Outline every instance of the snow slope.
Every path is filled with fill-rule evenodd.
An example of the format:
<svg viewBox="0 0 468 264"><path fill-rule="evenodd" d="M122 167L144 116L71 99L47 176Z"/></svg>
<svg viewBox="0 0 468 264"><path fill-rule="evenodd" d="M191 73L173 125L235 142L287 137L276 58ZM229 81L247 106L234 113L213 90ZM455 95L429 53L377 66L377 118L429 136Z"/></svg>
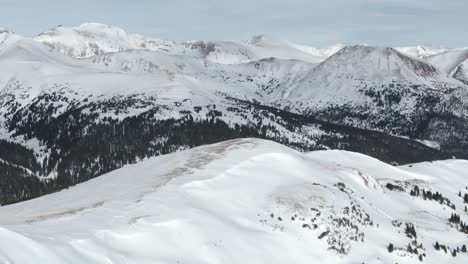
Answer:
<svg viewBox="0 0 468 264"><path fill-rule="evenodd" d="M460 64L468 59L468 49L457 49L455 50L449 51L432 56L428 57L427 60L448 74L452 75L454 71Z"/></svg>
<svg viewBox="0 0 468 264"><path fill-rule="evenodd" d="M447 245L450 251L467 243L467 235L460 232L455 224L449 224L448 219L452 213L458 213L465 222L468 216L463 210L463 202L458 192L468 193L464 172L468 169L468 161L453 160L394 167L360 154L341 151L322 151L303 154L272 142L253 139L240 139L202 147L144 161L109 173L101 177L60 192L29 201L0 208L0 263L228 263L363 263L416 263L420 254L425 263L467 263L468 254L459 251L456 257L434 249L434 242ZM415 185L428 190L440 192L456 206L456 211L446 204L409 195L409 191ZM414 224L417 238L405 235L404 228L407 223ZM418 253L408 253L408 243L413 248L418 247ZM389 183L402 189L392 191L386 187ZM391 242L395 249L391 254L386 248Z"/></svg>
<svg viewBox="0 0 468 264"><path fill-rule="evenodd" d="M409 56L420 58L424 58L445 52L449 51L449 49L443 48L438 48L423 46L412 46L410 47L400 47L396 48L396 50Z"/></svg>
<svg viewBox="0 0 468 264"><path fill-rule="evenodd" d="M467 59L458 66L454 72L453 77L463 82L468 85L468 59Z"/></svg>

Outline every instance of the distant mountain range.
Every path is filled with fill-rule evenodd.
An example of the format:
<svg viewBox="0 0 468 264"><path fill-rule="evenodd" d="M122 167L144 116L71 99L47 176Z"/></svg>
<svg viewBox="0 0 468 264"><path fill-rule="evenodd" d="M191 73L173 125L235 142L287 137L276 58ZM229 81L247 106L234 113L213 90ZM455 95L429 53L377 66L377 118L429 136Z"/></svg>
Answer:
<svg viewBox="0 0 468 264"><path fill-rule="evenodd" d="M74 28L58 27L32 38L21 37L6 29L0 28L0 147L10 151L0 153L0 203L5 204L35 197L71 186L144 159L202 145L240 137L255 137L273 140L302 151L325 149L341 149L360 152L393 164L399 164L451 158L468 158L468 98L466 49L434 49L425 47L395 48L338 45L326 48L314 48L267 36L256 36L246 41L207 41L177 42L143 37L115 27L89 22Z"/></svg>

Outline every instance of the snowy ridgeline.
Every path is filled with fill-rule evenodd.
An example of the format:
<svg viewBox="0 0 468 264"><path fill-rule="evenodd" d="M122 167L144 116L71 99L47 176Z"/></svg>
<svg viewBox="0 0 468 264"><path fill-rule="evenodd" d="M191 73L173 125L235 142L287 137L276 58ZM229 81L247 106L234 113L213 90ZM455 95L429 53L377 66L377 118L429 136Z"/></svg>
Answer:
<svg viewBox="0 0 468 264"><path fill-rule="evenodd" d="M409 263L468 263L468 227L468 215L465 208L468 202L467 175L468 161L451 160L394 167L364 155L345 151L320 151L303 154L273 142L254 139L241 139L201 147L151 159L120 169L69 189L33 200L0 208L0 263L249 263Z"/></svg>

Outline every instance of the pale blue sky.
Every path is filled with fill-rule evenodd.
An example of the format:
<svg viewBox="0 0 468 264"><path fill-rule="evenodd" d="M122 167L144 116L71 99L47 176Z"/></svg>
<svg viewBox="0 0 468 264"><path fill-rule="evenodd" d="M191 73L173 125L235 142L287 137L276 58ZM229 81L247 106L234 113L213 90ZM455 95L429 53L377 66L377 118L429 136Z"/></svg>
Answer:
<svg viewBox="0 0 468 264"><path fill-rule="evenodd" d="M419 44L452 47L468 47L468 19L466 13L468 9L468 0L280 0L135 0L0 0L0 24L22 35L31 36L61 24L65 26L73 26L86 22L97 22L119 26L133 32L154 37L178 40L208 39L222 40L245 39L254 34L267 34L285 38L296 42L318 46L323 46L337 43L352 44L366 44L386 46L413 45Z"/></svg>

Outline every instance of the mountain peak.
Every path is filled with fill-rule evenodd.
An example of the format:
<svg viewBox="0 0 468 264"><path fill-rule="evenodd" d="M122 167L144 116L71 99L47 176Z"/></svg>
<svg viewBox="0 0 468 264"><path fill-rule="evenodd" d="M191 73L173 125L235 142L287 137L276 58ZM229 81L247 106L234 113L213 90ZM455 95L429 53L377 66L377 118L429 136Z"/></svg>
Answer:
<svg viewBox="0 0 468 264"><path fill-rule="evenodd" d="M359 52L369 53L374 52L391 52L395 51L393 48L376 46L362 45L352 45L350 46L346 46L339 52L337 53Z"/></svg>
<svg viewBox="0 0 468 264"><path fill-rule="evenodd" d="M173 44L172 42L149 38L134 34L118 27L99 23L90 22L74 27L67 27L59 26L39 35L34 39L47 45L51 48L76 58L85 58L109 52L116 52L135 49L143 49L156 50L165 49Z"/></svg>
<svg viewBox="0 0 468 264"><path fill-rule="evenodd" d="M364 56L389 57L395 55L400 59L405 61L412 60L423 63L428 64L425 60L415 57L410 57L410 55L406 53L401 51L397 48L387 47L376 46L362 45L353 45L351 46L345 46L340 50L333 55L338 56L357 56L366 57ZM360 62L357 59L356 62Z"/></svg>
<svg viewBox="0 0 468 264"><path fill-rule="evenodd" d="M130 35L131 33L119 27L111 25L93 22L87 22L73 28L74 30L92 32L105 32L110 34L115 33L119 34Z"/></svg>
<svg viewBox="0 0 468 264"><path fill-rule="evenodd" d="M262 42L266 39L266 35L260 34L261 35L256 35L250 38L247 42L249 44L255 45L256 44Z"/></svg>
<svg viewBox="0 0 468 264"><path fill-rule="evenodd" d="M289 42L283 39L276 37L264 34L259 34L261 35L256 35L251 38L247 42L248 45L254 45L259 46L277 44L288 44Z"/></svg>
<svg viewBox="0 0 468 264"><path fill-rule="evenodd" d="M0 44L4 42L10 35L14 34L14 32L4 27L0 26Z"/></svg>
<svg viewBox="0 0 468 264"><path fill-rule="evenodd" d="M387 47L383 47L362 45L353 45L351 46L345 46L334 54L327 60L323 63L328 63L331 61L341 60L348 61L348 63L356 63L360 64L365 62L365 59L372 58L376 58L378 59L390 56L389 55L399 53L392 48Z"/></svg>
<svg viewBox="0 0 468 264"><path fill-rule="evenodd" d="M361 45L357 45L353 46L347 46L336 53L322 63L320 67L331 67L346 68L346 72L354 72L357 74L362 74L365 72L371 75L382 74L395 77L397 76L401 77L402 74L408 77L408 74L415 76L427 77L431 78L435 76L440 76L440 72L433 66L427 62L418 58L409 56L393 48Z"/></svg>
<svg viewBox="0 0 468 264"><path fill-rule="evenodd" d="M448 51L449 49L444 48L440 47L438 48L430 46L416 45L418 46L400 47L396 48L398 51L410 56L420 58L425 58Z"/></svg>
<svg viewBox="0 0 468 264"><path fill-rule="evenodd" d="M435 67L426 61L405 55L392 48L360 45L355 46L347 46L342 49L311 70L307 75L305 85L299 85L288 94L288 98L295 98L299 97L306 98L307 103L314 105L325 105L331 102L339 102L345 104L354 104L359 101L363 103L367 100L362 91L376 89L381 89L383 85L392 89L399 83L401 87L405 85L411 88L411 84L423 84L434 89L439 89L433 85L433 81L451 83L455 81L449 78ZM310 83L313 83L316 88L312 89ZM323 96L316 96L319 94L323 94Z"/></svg>
<svg viewBox="0 0 468 264"><path fill-rule="evenodd" d="M9 34L14 33L14 32L5 27L0 26L0 34Z"/></svg>
<svg viewBox="0 0 468 264"><path fill-rule="evenodd" d="M60 34L79 34L83 35L84 34L90 37L94 36L91 34L103 35L101 34L111 35L115 33L124 35L131 34L125 30L118 27L113 26L105 24L93 22L86 22L74 27L66 27L62 25L59 25L56 27L38 35L37 37L46 36L54 36Z"/></svg>
<svg viewBox="0 0 468 264"><path fill-rule="evenodd" d="M76 27L77 28L112 28L115 27L108 24L101 23L95 22L85 22Z"/></svg>

